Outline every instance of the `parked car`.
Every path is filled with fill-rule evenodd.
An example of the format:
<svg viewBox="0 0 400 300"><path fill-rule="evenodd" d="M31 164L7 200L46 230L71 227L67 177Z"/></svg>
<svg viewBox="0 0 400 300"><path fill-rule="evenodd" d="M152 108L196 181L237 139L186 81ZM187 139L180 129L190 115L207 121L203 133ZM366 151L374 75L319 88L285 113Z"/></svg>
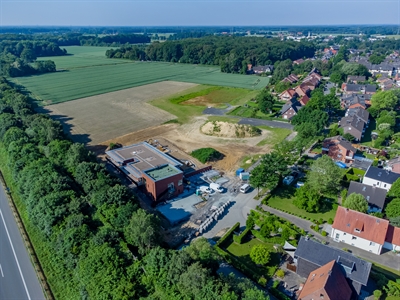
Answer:
<svg viewBox="0 0 400 300"><path fill-rule="evenodd" d="M242 193L246 193L249 189L250 191L251 186L249 184L245 184L240 187L240 192Z"/></svg>
<svg viewBox="0 0 400 300"><path fill-rule="evenodd" d="M210 189L211 189L217 192L222 193L223 191L223 189L219 184L215 183L210 183L210 187L209 185Z"/></svg>
<svg viewBox="0 0 400 300"><path fill-rule="evenodd" d="M214 191L209 187L205 186L200 186L199 188L201 192L210 194L211 193Z"/></svg>

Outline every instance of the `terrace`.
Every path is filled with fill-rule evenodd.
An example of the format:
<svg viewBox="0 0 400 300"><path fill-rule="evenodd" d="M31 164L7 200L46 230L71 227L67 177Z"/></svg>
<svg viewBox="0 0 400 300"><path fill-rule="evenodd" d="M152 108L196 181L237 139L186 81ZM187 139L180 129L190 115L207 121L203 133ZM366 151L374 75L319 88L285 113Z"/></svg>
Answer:
<svg viewBox="0 0 400 300"><path fill-rule="evenodd" d="M159 166L153 169L147 170L143 172L149 176L149 177L155 181L157 181L183 172L171 165L167 164L165 165Z"/></svg>

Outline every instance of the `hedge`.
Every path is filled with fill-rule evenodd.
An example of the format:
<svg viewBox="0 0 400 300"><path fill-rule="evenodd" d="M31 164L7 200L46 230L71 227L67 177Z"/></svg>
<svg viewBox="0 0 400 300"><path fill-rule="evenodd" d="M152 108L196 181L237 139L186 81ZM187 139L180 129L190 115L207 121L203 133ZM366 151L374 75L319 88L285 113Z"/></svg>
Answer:
<svg viewBox="0 0 400 300"><path fill-rule="evenodd" d="M243 240L251 230L252 228L249 227L247 228L239 235L238 236L234 235L233 238L234 241L239 244L242 244Z"/></svg>
<svg viewBox="0 0 400 300"><path fill-rule="evenodd" d="M227 232L222 238L220 238L216 244L216 246L222 245L233 233L235 231L240 227L240 223L238 221L236 224L232 226L230 230L228 231Z"/></svg>
<svg viewBox="0 0 400 300"><path fill-rule="evenodd" d="M287 296L283 293L277 289L272 287L270 287L269 290L270 293L278 299L281 300L291 300L291 298Z"/></svg>

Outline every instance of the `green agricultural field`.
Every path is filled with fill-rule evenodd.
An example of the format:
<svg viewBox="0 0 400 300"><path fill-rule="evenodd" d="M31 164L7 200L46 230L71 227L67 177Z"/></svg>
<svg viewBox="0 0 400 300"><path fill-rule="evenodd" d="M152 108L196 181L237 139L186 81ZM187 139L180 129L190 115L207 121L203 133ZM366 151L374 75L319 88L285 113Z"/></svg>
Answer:
<svg viewBox="0 0 400 300"><path fill-rule="evenodd" d="M203 66L186 64L155 62L135 62L126 60L106 59L104 53L107 47L65 47L71 55L63 57L51 57L56 63L58 70L63 69L63 71L35 76L13 78L14 82L26 87L35 99L42 101L44 105L52 104L106 93L133 87L164 81L177 81L218 86L235 87L257 90L266 86L270 80L266 77L250 76L221 73L218 66Z"/></svg>

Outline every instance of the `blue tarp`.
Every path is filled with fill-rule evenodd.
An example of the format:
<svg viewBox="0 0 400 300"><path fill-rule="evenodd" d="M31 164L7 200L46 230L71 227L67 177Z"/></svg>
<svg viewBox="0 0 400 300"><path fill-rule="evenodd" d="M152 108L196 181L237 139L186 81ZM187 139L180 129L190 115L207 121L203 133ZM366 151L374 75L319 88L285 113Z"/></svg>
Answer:
<svg viewBox="0 0 400 300"><path fill-rule="evenodd" d="M347 166L342 162L338 161L337 163L336 161L336 165L340 167L341 168L347 168Z"/></svg>
<svg viewBox="0 0 400 300"><path fill-rule="evenodd" d="M245 171L243 168L240 168L236 170L236 176L240 176L240 172L241 173Z"/></svg>

